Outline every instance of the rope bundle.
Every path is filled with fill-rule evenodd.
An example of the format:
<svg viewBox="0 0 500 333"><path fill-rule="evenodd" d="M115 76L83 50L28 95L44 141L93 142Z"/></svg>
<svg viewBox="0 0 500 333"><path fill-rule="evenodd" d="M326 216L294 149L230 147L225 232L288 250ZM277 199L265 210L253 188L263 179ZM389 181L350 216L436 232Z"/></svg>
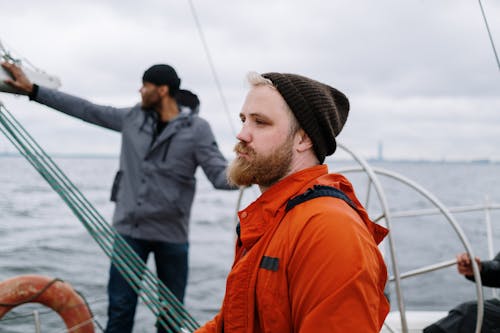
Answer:
<svg viewBox="0 0 500 333"><path fill-rule="evenodd" d="M163 326L169 333L194 331L200 326L170 291L150 270L123 238L112 228L56 164L6 108L0 101L0 130L15 147L49 184L55 192L59 195L81 222L90 234L120 272L130 285L156 317L159 325Z"/></svg>

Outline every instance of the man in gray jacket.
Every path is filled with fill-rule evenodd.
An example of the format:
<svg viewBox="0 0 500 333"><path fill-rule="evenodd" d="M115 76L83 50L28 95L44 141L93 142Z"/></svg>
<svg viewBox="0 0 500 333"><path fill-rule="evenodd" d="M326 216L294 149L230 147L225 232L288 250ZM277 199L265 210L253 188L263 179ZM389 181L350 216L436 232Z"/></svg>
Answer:
<svg viewBox="0 0 500 333"><path fill-rule="evenodd" d="M195 192L195 171L199 165L216 189L235 189L227 183L225 171L228 163L218 148L209 123L197 115L199 104L197 96L186 90L180 90L180 78L171 66L163 64L152 66L144 72L141 93L142 103L128 108L117 108L95 104L81 98L34 84L29 80L19 67L11 63L1 63L12 75L14 79L5 81L27 95L30 99L82 120L122 133L122 140L119 169L114 180L111 197L116 203L112 224L146 263L150 251L154 253L158 276L179 300L183 302L188 272L188 236L190 212ZM132 332L137 299L137 295L120 274L115 266L111 264L108 288L109 301L107 333L117 332L122 333ZM161 327L157 332L163 332Z"/></svg>

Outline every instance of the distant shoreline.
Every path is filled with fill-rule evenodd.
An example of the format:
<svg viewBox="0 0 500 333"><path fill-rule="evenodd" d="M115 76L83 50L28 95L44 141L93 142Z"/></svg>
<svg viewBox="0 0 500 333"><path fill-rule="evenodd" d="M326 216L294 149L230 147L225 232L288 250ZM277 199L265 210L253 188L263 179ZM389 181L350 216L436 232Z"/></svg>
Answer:
<svg viewBox="0 0 500 333"><path fill-rule="evenodd" d="M393 163L436 163L459 164L499 164L500 161L491 160L487 159L462 160L458 160L428 159L384 159L382 160L374 158L369 158L366 160L370 163L386 162Z"/></svg>
<svg viewBox="0 0 500 333"><path fill-rule="evenodd" d="M499 164L500 161L485 159L464 160L422 159L387 159L369 158L366 160L370 163L423 163L436 163L459 164ZM120 157L118 155L110 154L87 154L83 153L79 154L67 153L49 153L50 158L80 159L78 158L87 159L117 159ZM23 157L20 153L14 152L0 152L0 158L18 158ZM342 162L347 162L352 160L344 159L337 159L337 161Z"/></svg>
<svg viewBox="0 0 500 333"><path fill-rule="evenodd" d="M80 158L97 159L118 159L119 157L118 155L108 154L87 154L57 153L48 153L48 155L52 158L67 158L76 159ZM0 158L20 158L24 157L19 153L13 152L2 152L4 153L0 153Z"/></svg>

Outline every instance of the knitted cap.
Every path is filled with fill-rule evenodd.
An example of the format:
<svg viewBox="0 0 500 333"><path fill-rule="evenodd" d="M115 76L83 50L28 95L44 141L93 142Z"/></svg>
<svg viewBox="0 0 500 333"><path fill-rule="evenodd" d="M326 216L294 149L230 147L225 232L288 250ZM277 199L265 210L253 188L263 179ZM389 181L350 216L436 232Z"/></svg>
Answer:
<svg viewBox="0 0 500 333"><path fill-rule="evenodd" d="M148 82L152 83L156 85L165 85L169 86L170 90L170 94L173 96L178 90L180 86L181 81L173 67L165 64L156 64L147 69L144 73L142 78L143 82Z"/></svg>
<svg viewBox="0 0 500 333"><path fill-rule="evenodd" d="M336 144L335 137L340 133L347 119L349 110L349 102L346 96L341 92L334 88L322 83L300 75L280 73L266 73L261 75L272 82L284 99L297 119L300 125L311 139L315 153L321 163L323 163L326 156L333 154L336 149Z"/></svg>

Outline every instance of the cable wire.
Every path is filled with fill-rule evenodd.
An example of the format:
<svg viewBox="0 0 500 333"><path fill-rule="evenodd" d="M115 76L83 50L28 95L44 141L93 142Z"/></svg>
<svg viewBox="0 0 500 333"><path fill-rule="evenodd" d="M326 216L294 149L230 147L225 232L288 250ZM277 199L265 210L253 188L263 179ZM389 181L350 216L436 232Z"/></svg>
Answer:
<svg viewBox="0 0 500 333"><path fill-rule="evenodd" d="M481 0L478 0L481 11L484 21L487 31L490 41L493 51L496 61L499 70L500 72L500 62L495 46L490 29L488 23L483 6L481 2Z"/></svg>
<svg viewBox="0 0 500 333"><path fill-rule="evenodd" d="M163 326L169 332L194 330L199 326L191 315L185 310L183 306L171 292L149 269L123 238L104 219L78 189L6 108L0 102L0 130L7 138L58 194L82 223L87 230L134 290L158 319L158 324Z"/></svg>
<svg viewBox="0 0 500 333"><path fill-rule="evenodd" d="M237 133L232 121L231 116L225 96L223 92L221 84L217 74L213 60L207 43L204 34L202 27L192 0L188 0L193 17L207 58L215 83L225 111L229 121L229 124L234 136Z"/></svg>

